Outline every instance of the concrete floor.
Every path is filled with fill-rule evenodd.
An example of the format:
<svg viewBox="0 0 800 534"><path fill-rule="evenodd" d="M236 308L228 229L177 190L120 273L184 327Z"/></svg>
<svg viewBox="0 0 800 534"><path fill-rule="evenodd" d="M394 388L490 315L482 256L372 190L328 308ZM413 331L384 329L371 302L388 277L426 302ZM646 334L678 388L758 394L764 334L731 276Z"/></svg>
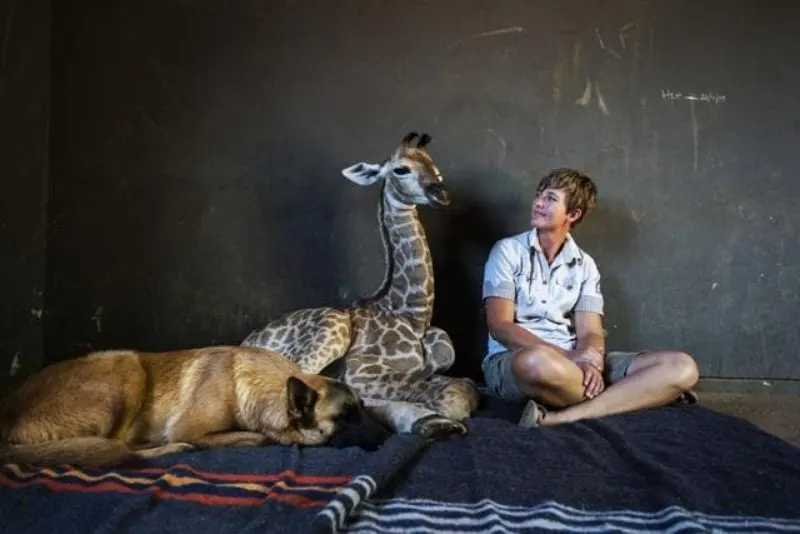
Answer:
<svg viewBox="0 0 800 534"><path fill-rule="evenodd" d="M699 386L700 403L706 408L738 417L746 420L758 426L766 431L800 447L800 395L796 395L784 393L726 393L715 391L705 391Z"/></svg>

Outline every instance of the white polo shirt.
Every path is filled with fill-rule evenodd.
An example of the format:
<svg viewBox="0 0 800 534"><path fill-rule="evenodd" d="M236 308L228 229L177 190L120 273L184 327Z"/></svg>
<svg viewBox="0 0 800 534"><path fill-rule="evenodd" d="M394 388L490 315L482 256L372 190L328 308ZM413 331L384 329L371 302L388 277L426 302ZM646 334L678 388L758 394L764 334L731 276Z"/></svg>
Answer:
<svg viewBox="0 0 800 534"><path fill-rule="evenodd" d="M604 303L600 286L600 274L593 258L580 249L570 234L553 263L549 265L539 243L536 229L526 232L499 240L492 248L485 265L483 287L483 298L494 296L513 300L515 304L515 322L537 336L566 350L572 350L575 344L574 311L603 312ZM486 357L508 349L489 334Z"/></svg>

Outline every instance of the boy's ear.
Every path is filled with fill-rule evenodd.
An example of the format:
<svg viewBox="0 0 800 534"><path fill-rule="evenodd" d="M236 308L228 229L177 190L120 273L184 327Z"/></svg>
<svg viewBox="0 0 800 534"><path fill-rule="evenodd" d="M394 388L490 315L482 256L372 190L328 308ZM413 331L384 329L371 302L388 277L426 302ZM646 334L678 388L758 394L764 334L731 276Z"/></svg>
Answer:
<svg viewBox="0 0 800 534"><path fill-rule="evenodd" d="M579 219L582 214L582 210L580 208L576 208L576 209L571 211L567 213L567 218L570 223L573 224Z"/></svg>
<svg viewBox="0 0 800 534"><path fill-rule="evenodd" d="M325 377L338 380L344 380L347 369L347 364L346 357L342 356L332 361L321 370L318 374Z"/></svg>
<svg viewBox="0 0 800 534"><path fill-rule="evenodd" d="M290 420L298 422L302 427L309 427L313 425L314 421L314 409L319 396L316 391L309 387L301 380L293 376L288 379L287 384L288 413Z"/></svg>

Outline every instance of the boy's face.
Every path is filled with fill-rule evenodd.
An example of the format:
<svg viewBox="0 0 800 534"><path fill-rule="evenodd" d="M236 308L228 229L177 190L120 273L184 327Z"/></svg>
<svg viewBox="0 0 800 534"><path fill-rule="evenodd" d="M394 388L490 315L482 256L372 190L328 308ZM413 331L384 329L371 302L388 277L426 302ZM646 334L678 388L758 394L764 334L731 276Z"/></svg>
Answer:
<svg viewBox="0 0 800 534"><path fill-rule="evenodd" d="M580 215L580 209L567 213L566 194L564 190L548 188L537 193L533 201L531 208L531 226L539 230L556 230L564 228L569 229L574 221L578 219Z"/></svg>

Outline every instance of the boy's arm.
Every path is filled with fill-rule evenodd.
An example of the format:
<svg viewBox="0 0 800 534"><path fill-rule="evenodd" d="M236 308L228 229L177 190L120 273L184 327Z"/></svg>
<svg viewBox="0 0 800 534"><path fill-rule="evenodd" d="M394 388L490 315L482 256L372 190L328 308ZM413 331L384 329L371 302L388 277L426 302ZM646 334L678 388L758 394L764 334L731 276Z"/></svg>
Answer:
<svg viewBox="0 0 800 534"><path fill-rule="evenodd" d="M514 301L505 298L489 296L485 300L485 307L488 331L494 338L510 350L528 349L543 345L551 348L566 356L566 351L555 345L547 342L515 323L514 318Z"/></svg>
<svg viewBox="0 0 800 534"><path fill-rule="evenodd" d="M574 316L576 335L576 349L570 353L570 358L577 362L581 360L587 361L599 369L603 369L605 350L604 332L602 322L602 318L604 310L604 301L600 287L601 276L595 263L591 258L587 258L585 268L586 275L581 287L579 298L576 304Z"/></svg>
<svg viewBox="0 0 800 534"><path fill-rule="evenodd" d="M570 355L571 359L576 362L582 360L587 361L602 372L605 352L605 342L603 332L602 319L602 315L596 312L576 311L575 315L576 341L576 348Z"/></svg>

